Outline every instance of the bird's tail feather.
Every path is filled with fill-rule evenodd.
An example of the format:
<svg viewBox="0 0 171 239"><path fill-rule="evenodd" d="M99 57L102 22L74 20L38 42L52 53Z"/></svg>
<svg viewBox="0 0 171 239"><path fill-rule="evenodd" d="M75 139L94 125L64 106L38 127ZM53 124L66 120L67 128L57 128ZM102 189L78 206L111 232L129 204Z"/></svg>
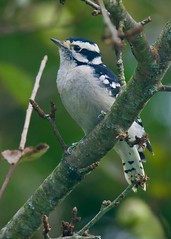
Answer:
<svg viewBox="0 0 171 239"><path fill-rule="evenodd" d="M139 154L137 149L135 146L131 147L124 141L118 141L115 146L114 148L121 158L123 166L125 178L129 184L133 183L135 181L135 177L139 175L140 176L145 176L145 174L143 166L142 161ZM141 187L145 192L146 190L146 185L144 182ZM133 187L133 191L136 192L137 190L137 186Z"/></svg>

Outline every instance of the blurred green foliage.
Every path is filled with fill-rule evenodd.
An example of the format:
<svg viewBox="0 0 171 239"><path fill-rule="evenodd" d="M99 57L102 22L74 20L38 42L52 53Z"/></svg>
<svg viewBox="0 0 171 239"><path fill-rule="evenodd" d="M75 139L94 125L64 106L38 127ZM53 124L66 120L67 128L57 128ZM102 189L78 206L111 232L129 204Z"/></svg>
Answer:
<svg viewBox="0 0 171 239"><path fill-rule="evenodd" d="M148 205L140 199L134 198L130 198L125 201L122 204L118 210L116 217L116 219L120 225L124 228L129 228L129 232L130 231L136 236L140 239L144 239L148 238L153 239L162 239L166 238L165 235L164 231L162 227L161 223L154 213L153 213Z"/></svg>
<svg viewBox="0 0 171 239"><path fill-rule="evenodd" d="M16 149L19 145L20 138L28 102L37 72L41 61L44 55L48 55L48 63L42 78L41 85L36 99L45 111L49 111L49 103L51 99L56 103L58 109L56 122L61 133L67 144L78 141L84 134L67 113L63 107L56 89L56 75L59 64L58 49L49 41L51 37L62 39L72 36L79 36L87 38L98 43L102 52L105 63L115 71L115 59L111 47L104 44L101 39L103 32L103 21L101 16L91 17L92 9L79 0L68 0L64 6L55 1L39 0L35 1L31 0L1 0L0 5L0 150L11 149ZM146 193L139 190L135 197L140 198L151 208L158 223L163 225L166 234L171 236L170 232L171 216L171 99L170 93L158 93L148 103L141 114L145 127L150 136L155 156L147 153L146 173L150 178ZM0 227L4 226L13 215L28 198L60 161L61 155L61 149L48 123L39 118L34 112L33 114L26 146L47 143L50 147L49 151L40 159L36 161L20 164L17 168L0 203ZM53 212L50 218L50 222L53 228L51 236L56 236L60 229L60 218L67 220L70 216L72 207L77 206L79 210L79 215L83 218L82 224L88 221L98 210L103 199L113 199L126 185L121 166L120 160L114 152L110 152L97 169L82 182L60 207ZM136 20L140 21L150 15L153 21L145 29L149 42L153 43L170 17L171 2L167 0L162 1L132 0L124 0L124 4ZM116 233L116 209L104 217L100 223L94 227L94 231L106 238L113 238ZM136 66L136 62L130 51L130 46L126 45L123 52L126 78L129 79ZM0 183L2 183L8 169L8 164L1 159L0 164ZM142 238L133 231L130 225L125 230L130 231L131 238ZM170 84L169 69L164 80L164 84ZM34 239L41 237L41 230L34 235ZM118 239L129 238L120 233ZM137 220L139 228L143 222ZM123 210L123 214L127 215L127 211ZM140 203L139 208L144 208ZM149 235L147 239L153 239ZM151 220L147 219L150 225Z"/></svg>

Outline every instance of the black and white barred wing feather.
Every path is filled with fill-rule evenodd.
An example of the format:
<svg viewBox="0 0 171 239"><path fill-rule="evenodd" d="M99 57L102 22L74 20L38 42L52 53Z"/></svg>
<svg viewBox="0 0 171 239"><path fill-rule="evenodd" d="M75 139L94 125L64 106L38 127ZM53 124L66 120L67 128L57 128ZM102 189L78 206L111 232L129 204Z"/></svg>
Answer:
<svg viewBox="0 0 171 239"><path fill-rule="evenodd" d="M108 68L103 64L99 64L101 65L93 65L94 67L94 73L99 77L97 78L101 87L106 89L108 92L109 96L114 97L113 102L119 93L121 88L121 87L117 77L113 72L113 71Z"/></svg>

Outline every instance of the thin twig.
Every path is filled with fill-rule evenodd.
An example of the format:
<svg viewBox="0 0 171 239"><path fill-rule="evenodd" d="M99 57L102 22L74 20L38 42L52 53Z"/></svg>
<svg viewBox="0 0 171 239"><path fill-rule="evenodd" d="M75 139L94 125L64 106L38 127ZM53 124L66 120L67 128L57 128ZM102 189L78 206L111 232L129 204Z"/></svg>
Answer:
<svg viewBox="0 0 171 239"><path fill-rule="evenodd" d="M121 49L115 48L116 60L116 62L118 74L119 81L121 86L124 87L126 86L125 76L124 72L124 68L122 56L122 52Z"/></svg>
<svg viewBox="0 0 171 239"><path fill-rule="evenodd" d="M32 108L30 104L29 103L26 113L26 115L23 130L21 136L20 144L19 145L19 150L22 152L24 150L27 136L28 131L31 117L32 112ZM31 96L32 99L35 99L39 86L39 83L44 69L48 58L46 57L48 56L44 56L44 57L41 63L38 74L37 74L35 82ZM11 164L8 171L4 181L0 190L0 198L1 198L4 192L15 169L17 164L17 161L15 164Z"/></svg>
<svg viewBox="0 0 171 239"><path fill-rule="evenodd" d="M48 115L47 119L50 123L55 135L59 142L61 146L63 151L66 152L68 148L67 144L65 144L65 143L59 132L57 128L54 120L49 116Z"/></svg>
<svg viewBox="0 0 171 239"><path fill-rule="evenodd" d="M99 162L96 162L84 168L78 170L80 174L85 174L92 171L98 167L99 166Z"/></svg>
<svg viewBox="0 0 171 239"><path fill-rule="evenodd" d="M33 109L31 105L29 103L28 108L26 114L25 122L24 125L20 143L19 148L22 151L24 149L26 141L28 130L30 122L31 116ZM35 99L39 86L40 80L44 69L46 65L47 59L48 59L47 56L44 56L43 60L42 60L38 74L37 74L33 90L30 98L33 100Z"/></svg>
<svg viewBox="0 0 171 239"><path fill-rule="evenodd" d="M48 115L42 110L42 107L41 109L37 102L31 99L30 100L29 99L30 103L35 111L36 111L41 118L46 119L47 119Z"/></svg>
<svg viewBox="0 0 171 239"><path fill-rule="evenodd" d="M150 16L147 17L147 18L141 21L141 23L143 26L151 22L152 20Z"/></svg>
<svg viewBox="0 0 171 239"><path fill-rule="evenodd" d="M123 36L123 40L124 38L129 39L133 37L137 34L143 31L145 25L151 22L152 20L150 16L140 22L136 23L135 27L134 28L130 30L125 32Z"/></svg>
<svg viewBox="0 0 171 239"><path fill-rule="evenodd" d="M116 28L114 24L112 23L110 18L104 5L103 0L97 0L101 8L102 13L105 23L109 30L112 36L112 44L114 43L115 52L116 56L117 66L119 78L121 86L126 86L125 76L124 73L124 69L122 57L122 53L121 49L123 45L123 43L121 39L121 37L123 34L123 22L120 22L120 25L118 31Z"/></svg>
<svg viewBox="0 0 171 239"><path fill-rule="evenodd" d="M0 198L1 198L6 188L13 173L16 167L16 164L12 164L12 166L11 164L7 173L4 181L1 187L0 192Z"/></svg>
<svg viewBox="0 0 171 239"><path fill-rule="evenodd" d="M114 207L119 205L119 204L124 197L125 199L125 197L131 190L136 184L137 183L133 183L127 187L115 200L111 202L109 201L105 201L103 202L100 210L93 219L86 224L78 233L79 235L83 235L85 231L89 230L89 228L91 228L102 216Z"/></svg>
<svg viewBox="0 0 171 239"><path fill-rule="evenodd" d="M122 56L122 52L121 48L116 47L114 46L116 58L116 62L118 74L119 79L120 83L121 86L124 87L126 86L125 75L124 70L124 66ZM118 32L123 33L124 23L125 22L121 21L119 23L119 27Z"/></svg>
<svg viewBox="0 0 171 239"><path fill-rule="evenodd" d="M158 89L159 92L171 92L171 86L163 85L161 85Z"/></svg>
<svg viewBox="0 0 171 239"><path fill-rule="evenodd" d="M119 48L121 48L123 44L120 37L118 36L118 32L114 24L112 23L107 11L103 2L103 0L97 0L98 4L99 3L101 10L104 20L105 23L109 29L111 33L112 38L112 42Z"/></svg>
<svg viewBox="0 0 171 239"><path fill-rule="evenodd" d="M96 10L101 11L101 9L99 5L95 3L90 0L80 0L82 1L86 3L86 4L90 6Z"/></svg>
<svg viewBox="0 0 171 239"><path fill-rule="evenodd" d="M74 231L75 227L78 222L80 222L81 218L79 217L78 217L77 213L78 215L78 211L77 207L74 207L72 211L72 217L70 222L64 221L62 221L62 236L64 237L69 236L73 236L75 234Z"/></svg>
<svg viewBox="0 0 171 239"><path fill-rule="evenodd" d="M85 2L85 3L95 9L94 10L92 13L93 16L96 16L102 13L101 8L98 4L95 3L90 0L80 0L84 2ZM110 16L110 14L106 9L107 14Z"/></svg>
<svg viewBox="0 0 171 239"><path fill-rule="evenodd" d="M36 111L41 118L48 120L51 126L56 137L60 144L62 149L65 153L68 148L60 134L60 133L56 126L55 121L55 117L56 107L54 103L52 101L51 104L51 112L48 114L46 114L38 104L34 100L30 99L30 103L35 111Z"/></svg>

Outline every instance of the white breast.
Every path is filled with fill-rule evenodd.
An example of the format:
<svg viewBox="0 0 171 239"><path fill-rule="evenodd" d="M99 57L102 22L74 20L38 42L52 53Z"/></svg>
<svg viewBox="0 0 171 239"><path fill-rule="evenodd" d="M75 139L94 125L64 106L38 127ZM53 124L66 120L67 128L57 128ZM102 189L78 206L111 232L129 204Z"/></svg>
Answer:
<svg viewBox="0 0 171 239"><path fill-rule="evenodd" d="M85 134L92 130L99 121L98 118L99 115L102 110L106 112L110 110L110 108L114 101L114 98L109 97L108 93L105 88L101 88L99 80L93 77L93 71L91 67L87 65L76 66L72 64L73 65L68 65L68 69L66 71L66 66L60 67L57 78L57 86L63 103L66 109L73 118L80 126L84 130Z"/></svg>

